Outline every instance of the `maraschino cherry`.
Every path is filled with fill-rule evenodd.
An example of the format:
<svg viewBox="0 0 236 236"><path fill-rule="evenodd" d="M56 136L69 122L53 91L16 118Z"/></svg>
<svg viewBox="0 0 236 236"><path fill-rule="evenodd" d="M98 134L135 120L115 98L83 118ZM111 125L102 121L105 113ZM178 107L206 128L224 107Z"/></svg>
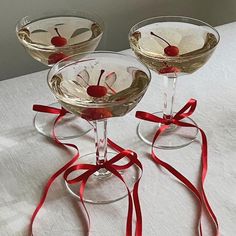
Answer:
<svg viewBox="0 0 236 236"><path fill-rule="evenodd" d="M61 60L67 57L64 53L60 52L55 52L57 53L52 53L48 58L48 64L50 65L55 64Z"/></svg>
<svg viewBox="0 0 236 236"><path fill-rule="evenodd" d="M105 108L88 108L84 110L83 111L81 117L84 119L91 121L93 120L97 120L106 119L112 117L112 113L109 109Z"/></svg>
<svg viewBox="0 0 236 236"><path fill-rule="evenodd" d="M105 71L106 70L101 70L101 71L98 81L97 85L90 85L87 89L87 94L92 97L99 98L100 98L106 95L107 93L107 88L104 86L99 85L100 83L101 78L103 74Z"/></svg>
<svg viewBox="0 0 236 236"><path fill-rule="evenodd" d="M176 73L180 72L180 69L176 67L172 66L167 66L159 70L160 75L161 74Z"/></svg>
<svg viewBox="0 0 236 236"><path fill-rule="evenodd" d="M56 30L57 36L54 36L51 40L52 45L56 46L57 47L62 47L66 45L67 43L67 39L61 36L57 28L54 28L55 32Z"/></svg>
<svg viewBox="0 0 236 236"><path fill-rule="evenodd" d="M150 34L156 37L157 37L163 41L168 44L168 46L164 48L164 51L167 56L177 56L179 54L179 50L178 47L175 46L170 44L170 43L163 38L159 36L152 32L150 32Z"/></svg>

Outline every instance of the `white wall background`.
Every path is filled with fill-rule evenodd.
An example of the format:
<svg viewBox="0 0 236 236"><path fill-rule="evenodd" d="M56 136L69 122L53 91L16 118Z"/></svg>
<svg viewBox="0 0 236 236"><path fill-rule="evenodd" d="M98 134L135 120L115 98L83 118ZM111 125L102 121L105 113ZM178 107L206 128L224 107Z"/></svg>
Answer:
<svg viewBox="0 0 236 236"><path fill-rule="evenodd" d="M215 26L229 22L236 21L236 0L0 0L0 7L0 80L14 77L45 69L46 67L37 62L28 55L17 40L15 33L15 25L18 20L24 16L36 12L42 12L55 9L55 11L59 9L73 9L91 11L103 18L106 27L106 31L99 47L99 49L118 51L129 47L127 37L130 27L137 22L146 18L159 15L183 15L198 18ZM235 40L235 36L232 35L232 40Z"/></svg>

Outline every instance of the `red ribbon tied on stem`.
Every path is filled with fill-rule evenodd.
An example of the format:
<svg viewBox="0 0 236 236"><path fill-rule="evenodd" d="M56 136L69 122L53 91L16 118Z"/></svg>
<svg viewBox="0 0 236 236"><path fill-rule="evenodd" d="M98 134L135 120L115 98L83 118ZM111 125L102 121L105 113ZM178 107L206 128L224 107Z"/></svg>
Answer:
<svg viewBox="0 0 236 236"><path fill-rule="evenodd" d="M190 190L194 193L198 200L200 204L199 230L199 235L203 236L202 227L202 208L205 207L211 219L211 221L214 225L215 229L215 236L219 236L220 234L219 226L217 218L212 209L210 205L204 190L204 182L207 174L208 164L207 139L207 138L203 130L196 125L185 122L181 120L192 115L195 110L197 103L196 99L190 99L182 109L178 112L170 119L164 117L162 118L146 112L140 111L136 111L136 117L140 119L148 121L162 124L155 134L152 141L152 148L151 155L152 159L156 164L161 166L171 173L178 179ZM199 190L195 187L193 183L189 181L186 177L169 164L163 161L155 154L154 149L154 145L157 138L172 124L182 127L195 127L200 131L202 140L201 153L201 184Z"/></svg>
<svg viewBox="0 0 236 236"><path fill-rule="evenodd" d="M119 153L109 160L105 162L100 165L84 164L78 164L72 165L77 161L79 157L79 150L77 146L73 144L69 143L64 143L59 140L56 135L55 130L56 125L58 124L65 114L70 113L63 108L57 108L41 105L34 105L33 108L34 111L49 113L58 115L54 122L52 133L52 137L56 143L65 147L70 147L75 149L76 153L70 161L68 162L50 177L46 184L41 198L31 218L30 226L29 231L29 235L32 236L33 234L33 224L36 217L38 213L42 207L46 199L49 190L51 186L58 176L62 174L65 180L68 184L73 184L81 182L79 193L80 199L87 216L88 222L88 236L90 232L90 217L85 205L83 198L84 192L88 178L97 171L102 168L106 169L121 180L124 184L127 190L128 198L128 209L126 227L126 236L132 236L133 206L134 205L136 216L136 221L135 236L142 236L142 216L138 192L139 184L142 174L143 169L141 164L136 153L132 151L123 149L123 148L113 142L112 140L108 139L108 144L115 150L119 152ZM132 193L119 171L127 169L133 165L137 165L140 170L140 174L134 185ZM73 179L68 178L71 173L78 170L86 170L84 173ZM130 161L123 165L115 164L120 160L126 157Z"/></svg>
<svg viewBox="0 0 236 236"><path fill-rule="evenodd" d="M109 160L99 165L87 164L80 164L74 165L67 169L64 174L64 178L68 184L75 184L81 182L79 193L80 199L83 206L85 210L88 220L89 224L88 223L88 228L90 228L90 218L87 210L84 203L83 196L86 185L86 183L90 176L100 169L104 168L120 179L124 184L127 190L128 196L128 211L126 227L126 236L132 236L132 230L133 208L133 202L135 207L136 219L136 229L135 236L142 236L142 216L141 211L138 194L138 188L141 174L138 179L134 185L133 192L133 198L130 190L122 176L119 171L127 169L131 166L135 164L142 170L142 165L138 159L137 154L132 151L123 149L122 151ZM79 170L86 170L84 173L73 179L68 178L71 173ZM125 157L128 158L129 162L123 165L118 165L115 163ZM109 144L113 144L112 140L108 140Z"/></svg>

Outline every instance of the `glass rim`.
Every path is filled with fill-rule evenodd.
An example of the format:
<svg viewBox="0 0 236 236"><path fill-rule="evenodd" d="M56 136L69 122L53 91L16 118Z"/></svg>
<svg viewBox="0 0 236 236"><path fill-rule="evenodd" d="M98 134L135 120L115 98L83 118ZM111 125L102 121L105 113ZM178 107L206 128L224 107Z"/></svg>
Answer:
<svg viewBox="0 0 236 236"><path fill-rule="evenodd" d="M55 95L50 85L49 81L55 73L53 73L54 70L58 72L66 67L67 67L75 63L75 61L69 62L71 63L66 64L59 69L61 70L56 70L57 67L64 62L71 58L78 57L76 56L84 55L105 54L111 54L128 58L134 60L141 65L146 69L145 74L147 74L147 75L149 79L150 77L149 82L145 88L139 93L134 96L134 97L138 97L145 92L152 78L151 72L149 68L136 57L132 55L126 54L121 52L109 51L103 50L100 50L96 51L91 51L79 53L74 54L67 57L61 60L52 66L49 70L47 74L47 83L50 89L54 95ZM117 105L122 104L125 102L123 101L103 102L99 103L91 103L80 101L79 100L79 105L90 108L100 108L107 107L113 105ZM83 58L80 59L83 60Z"/></svg>
<svg viewBox="0 0 236 236"><path fill-rule="evenodd" d="M216 28L209 24L201 20L194 18L186 16L176 15L177 16L167 15L165 15L161 16L156 16L144 19L138 22L131 27L129 31L128 38L130 42L131 35L141 27L136 28L138 27L137 26L149 21L153 20L164 19L170 19L170 22L175 22L192 23L187 21L189 21L198 22L203 24L203 26L207 26L208 27L215 32L216 37L217 41L216 45L214 45L214 47L203 52L195 55L187 55L183 56L179 55L174 57L165 55L165 57L159 56L157 55L156 57L146 54L145 55L146 57L151 58L156 58L160 60L167 61L175 61L176 59L187 60L191 58L192 59L200 57L205 54L209 53L210 51L214 50L219 43L220 39L220 35ZM177 19L180 19L182 19L180 18L187 20L185 21L177 21ZM176 20L171 21L171 19L176 19ZM144 27L145 25L141 26ZM136 30L133 29L137 28L136 29ZM161 20L160 23L162 22Z"/></svg>
<svg viewBox="0 0 236 236"><path fill-rule="evenodd" d="M33 13L32 15L28 14L26 15L17 21L15 28L15 31L18 38L18 33L21 28L20 26L22 21L28 17L33 19L35 21L43 19L46 17L49 18L65 16L71 17L75 16L80 17L86 19L93 20L97 23L98 23L102 30L100 34L94 38L90 40L88 40L75 44L71 45L67 45L60 47L59 47L59 50L64 50L72 48L78 46L82 46L97 40L99 38L104 34L105 29L105 25L104 21L100 16L93 12L88 11L84 11L72 10L74 9L68 10L69 9L65 10L51 11L46 11L41 14L36 14L35 18ZM34 44L30 43L24 44L26 43L22 43L27 47L30 47L34 49L39 49L43 51L52 52L53 52L58 49L58 48L52 45L52 47L50 48L38 46ZM31 20L30 22L29 22L22 27L24 27L32 22Z"/></svg>

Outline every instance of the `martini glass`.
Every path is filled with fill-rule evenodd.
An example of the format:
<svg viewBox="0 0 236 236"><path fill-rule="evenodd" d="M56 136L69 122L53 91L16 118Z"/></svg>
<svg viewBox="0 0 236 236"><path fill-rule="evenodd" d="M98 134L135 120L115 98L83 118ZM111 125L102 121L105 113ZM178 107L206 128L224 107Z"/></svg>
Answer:
<svg viewBox="0 0 236 236"><path fill-rule="evenodd" d="M155 17L144 20L138 23L132 27L129 33L129 40L131 48L139 59L151 69L158 74L159 78L163 79L164 89L164 102L163 111L153 113L164 118L171 120L175 113L173 110L177 78L181 76L192 74L203 66L211 56L217 46L220 37L218 32L210 25L202 21L188 17L176 16L162 16L160 17ZM154 146L158 148L169 149L181 148L189 144L195 140L198 132L197 128L192 128L178 127L171 124L167 130L155 141ZM139 137L147 144L152 145L152 140L156 131L162 125L150 122L143 121L139 123L137 130ZM196 124L191 118L186 118L181 121Z"/></svg>
<svg viewBox="0 0 236 236"><path fill-rule="evenodd" d="M95 50L99 43L103 34L104 28L102 20L96 16L88 13L75 11L60 11L62 12L40 14L38 15L26 16L17 23L16 30L17 37L28 53L32 57L36 60L49 67L53 66L57 62L67 57L76 53ZM91 124L71 114L67 113L63 118L61 123L58 125L57 130L58 138L63 139L78 137L86 133L93 128ZM56 115L46 113L38 112L34 119L35 128L42 134L50 137ZM60 108L58 102L48 105L52 107Z"/></svg>
<svg viewBox="0 0 236 236"><path fill-rule="evenodd" d="M93 53L78 54L61 61L53 66L48 75L48 82L49 86L61 105L67 110L74 114L92 122L94 127L95 147L95 151L87 154L83 156L79 159L79 163L86 163L100 165L116 155L117 154L107 151L107 120L116 117L120 117L125 115L133 109L139 102L145 93L150 81L150 73L149 69L134 57L127 55L111 52L91 52ZM87 183L84 197L85 201L93 203L109 203L121 199L127 195L127 191L120 180L105 169L101 169L90 177ZM134 183L139 176L139 169L134 165L121 173L128 186L132 187ZM67 187L71 194L79 198L77 195L80 184L75 184L71 185L67 184ZM128 160L122 160L119 164L125 164Z"/></svg>

